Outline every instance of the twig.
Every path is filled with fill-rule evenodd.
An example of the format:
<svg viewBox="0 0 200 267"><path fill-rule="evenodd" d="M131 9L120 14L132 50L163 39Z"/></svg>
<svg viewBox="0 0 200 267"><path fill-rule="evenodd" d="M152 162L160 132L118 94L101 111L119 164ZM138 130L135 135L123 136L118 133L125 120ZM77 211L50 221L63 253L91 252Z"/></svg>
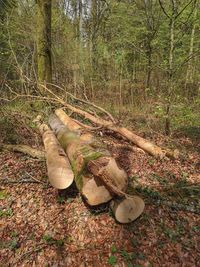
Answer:
<svg viewBox="0 0 200 267"><path fill-rule="evenodd" d="M96 127L90 126L80 122L81 121L79 121L75 119L72 120L81 126L92 131L96 131L97 130L102 129L102 126Z"/></svg>
<svg viewBox="0 0 200 267"><path fill-rule="evenodd" d="M45 184L42 182L31 179L23 179L25 178L17 180L16 180L4 178L2 179L0 179L0 183L3 184L11 184L26 183L38 183L42 184L40 183Z"/></svg>
<svg viewBox="0 0 200 267"><path fill-rule="evenodd" d="M59 89L63 91L69 96L74 99L78 101L93 107L99 110L107 115L113 123L117 123L116 122L112 115L107 111L101 107L100 107L97 105L89 101L88 99L86 100L81 99L76 97L72 94L68 92L67 92L61 87L57 85L50 83L47 84L54 86Z"/></svg>
<svg viewBox="0 0 200 267"><path fill-rule="evenodd" d="M25 172L30 178L39 183L42 183L43 185L43 182L39 180L34 177L29 173L25 171Z"/></svg>

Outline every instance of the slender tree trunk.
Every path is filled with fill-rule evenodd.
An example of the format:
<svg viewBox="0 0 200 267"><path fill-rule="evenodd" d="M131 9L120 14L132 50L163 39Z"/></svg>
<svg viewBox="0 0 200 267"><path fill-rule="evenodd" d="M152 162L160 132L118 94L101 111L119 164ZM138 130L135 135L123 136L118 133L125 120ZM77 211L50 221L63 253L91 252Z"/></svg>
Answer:
<svg viewBox="0 0 200 267"><path fill-rule="evenodd" d="M195 32L197 24L196 25L197 11L197 5L198 1L197 0L194 12L194 21L191 33L190 45L189 54L188 66L186 75L185 88L187 88L187 84L193 82L192 63L191 57L192 57L194 49L194 44Z"/></svg>
<svg viewBox="0 0 200 267"><path fill-rule="evenodd" d="M169 64L168 75L169 79L168 92L168 99L166 109L165 129L165 133L167 136L170 135L171 130L170 129L170 117L171 99L171 95L173 91L173 67L174 49L174 38L175 20L173 16L172 17L170 23L170 43L169 60Z"/></svg>
<svg viewBox="0 0 200 267"><path fill-rule="evenodd" d="M51 48L51 0L37 0L38 9L37 18L37 24L38 22L37 29L37 58L38 78L38 82L41 83L46 83L51 82L52 78L52 69ZM44 88L43 89L39 87L40 90L43 94Z"/></svg>
<svg viewBox="0 0 200 267"><path fill-rule="evenodd" d="M151 41L148 42L147 55L148 60L147 71L146 86L146 88L150 88L151 86L151 81L152 65L152 52Z"/></svg>

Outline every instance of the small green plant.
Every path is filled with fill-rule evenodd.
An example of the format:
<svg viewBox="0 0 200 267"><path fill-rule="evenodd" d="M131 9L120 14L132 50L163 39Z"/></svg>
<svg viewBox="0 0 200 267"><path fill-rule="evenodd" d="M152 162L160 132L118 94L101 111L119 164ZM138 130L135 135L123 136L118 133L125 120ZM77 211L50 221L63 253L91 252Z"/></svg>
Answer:
<svg viewBox="0 0 200 267"><path fill-rule="evenodd" d="M115 266L116 262L117 264L117 260L116 256L112 255L115 254L117 251L117 249L114 244L113 244L111 248L111 254L109 258L108 259L108 264L112 265L110 266Z"/></svg>
<svg viewBox="0 0 200 267"><path fill-rule="evenodd" d="M44 235L42 239L49 245L56 245L58 247L62 247L64 244L64 240L62 239L55 239L49 235Z"/></svg>
<svg viewBox="0 0 200 267"><path fill-rule="evenodd" d="M7 194L6 192L2 190L1 192L0 190L0 200L2 200L6 199L8 195Z"/></svg>
<svg viewBox="0 0 200 267"><path fill-rule="evenodd" d="M115 265L117 262L117 258L113 255L111 255L108 260L108 264L112 265L110 266L115 266Z"/></svg>
<svg viewBox="0 0 200 267"><path fill-rule="evenodd" d="M11 217L13 214L13 210L10 208L6 209L8 210L1 210L0 213L0 218L9 217Z"/></svg>
<svg viewBox="0 0 200 267"><path fill-rule="evenodd" d="M65 202L65 197L63 196L58 195L57 198L57 203L62 204Z"/></svg>

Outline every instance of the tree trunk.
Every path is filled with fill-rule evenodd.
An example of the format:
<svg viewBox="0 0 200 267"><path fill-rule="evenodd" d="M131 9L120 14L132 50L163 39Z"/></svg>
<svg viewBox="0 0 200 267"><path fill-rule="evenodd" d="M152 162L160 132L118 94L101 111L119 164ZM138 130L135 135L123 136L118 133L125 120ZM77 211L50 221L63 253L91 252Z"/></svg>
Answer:
<svg viewBox="0 0 200 267"><path fill-rule="evenodd" d="M64 151L61 147L56 138L54 134L49 128L46 124L42 124L37 120L36 119L37 124L42 135L43 140L46 154L46 159L48 174L49 180L52 186L58 189L64 189L70 186L72 183L74 179L74 175L72 170L68 159Z"/></svg>
<svg viewBox="0 0 200 267"><path fill-rule="evenodd" d="M194 44L195 32L197 24L196 22L197 14L197 6L198 2L197 0L195 7L194 14L194 18L193 18L194 20L192 29L191 34L190 44L189 55L188 66L186 75L185 88L187 88L187 84L193 82L192 67L192 62L191 58L193 54L194 48Z"/></svg>
<svg viewBox="0 0 200 267"><path fill-rule="evenodd" d="M119 195L119 191L120 192L126 189L127 185L127 176L125 172L116 165L115 159L112 158L107 150L94 148L89 144L91 136L86 142L83 137L84 135L81 136L71 131L67 128L69 124L66 126L55 116L51 116L49 120L50 125L55 132L60 143L67 153L74 171L76 184L78 188L85 196L87 200L90 205L97 205L109 201L113 196L109 193L108 195L108 189L113 193ZM95 186L101 185L101 192L104 186L104 190L105 194L98 197L98 201L102 201L99 203L93 202L93 200L97 194ZM93 176L89 175L89 170L95 177L95 181ZM94 186L94 190L92 192L91 187Z"/></svg>
<svg viewBox="0 0 200 267"><path fill-rule="evenodd" d="M52 79L52 70L51 49L51 0L37 0L38 9L37 16L37 54L38 82L44 84L49 82L50 83ZM45 89L39 86L39 89L43 94Z"/></svg>

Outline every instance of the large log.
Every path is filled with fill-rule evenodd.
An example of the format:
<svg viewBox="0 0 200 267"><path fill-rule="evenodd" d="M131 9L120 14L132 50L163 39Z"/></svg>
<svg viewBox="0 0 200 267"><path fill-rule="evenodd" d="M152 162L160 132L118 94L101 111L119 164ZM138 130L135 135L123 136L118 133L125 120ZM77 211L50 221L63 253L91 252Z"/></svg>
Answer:
<svg viewBox="0 0 200 267"><path fill-rule="evenodd" d="M109 190L121 198L112 199L111 206L112 210L116 220L121 223L129 223L138 218L142 214L145 205L143 200L137 196L132 196L128 195L124 192L125 188L122 191L124 180L124 175L123 170L119 169L114 158L110 157L99 157L98 159L89 161L87 167L95 176L99 178L99 182L101 183L103 182ZM62 122L68 127L72 130L76 130L78 127L79 133L81 129L79 125L74 122L72 123L72 119L61 109L57 109L55 112ZM83 189L84 193L93 195L96 190L95 186L96 186L97 182L94 178L89 181ZM87 140L92 145L93 138L92 134L88 134L89 136ZM72 125L76 126L74 129ZM104 192L103 196L105 194L105 190Z"/></svg>
<svg viewBox="0 0 200 267"><path fill-rule="evenodd" d="M49 118L49 124L56 134L57 137L62 146L65 150L69 158L71 164L74 171L75 177L75 181L78 188L82 193L85 197L90 205L97 205L108 201L112 198L112 194L107 189L107 183L101 180L101 175L94 169L91 171L94 176L91 177L88 171L88 167L89 163L93 162L98 164L99 169L105 173L107 168L110 168L110 159L115 162L113 173L109 173L110 176L115 176L117 172L118 175L115 181L115 186L121 190L125 190L127 186L127 174L122 170L118 167L115 161L106 150L100 149L95 149L86 141L82 139L80 135L76 133L69 130L66 125L63 124L58 117L54 115ZM111 177L107 176L107 180Z"/></svg>
<svg viewBox="0 0 200 267"><path fill-rule="evenodd" d="M106 155L102 156L95 160L91 160L89 161L87 166L91 173L93 173L95 176L100 178L106 185L110 191L118 195L121 195L120 190L125 190L124 183L124 181L127 181L127 175L124 170L120 169L116 162L116 160L112 157L110 155L108 151L104 149L104 153L106 153ZM80 134L81 129L80 125L79 125L75 122L61 109L57 109L55 112L58 117L62 122L63 124L72 130L76 130L78 128ZM98 146L93 135L88 132L85 133L80 135L80 139L86 141L89 146L89 144L96 149L99 147L101 148L101 144L99 143L98 142ZM118 191L119 188L119 193Z"/></svg>
<svg viewBox="0 0 200 267"><path fill-rule="evenodd" d="M64 189L68 187L72 184L74 179L74 175L72 170L68 159L66 154L58 142L53 132L46 124L41 124L38 119L36 122L42 135L44 145L46 154L46 160L48 175L49 180L51 185L56 188L59 189Z"/></svg>
<svg viewBox="0 0 200 267"><path fill-rule="evenodd" d="M119 134L139 147L153 156L157 157L158 158L162 158L166 156L170 158L177 158L179 154L177 150L171 151L173 150L168 149L164 149L141 137L137 135L131 131L123 127L119 127L115 125L110 121L107 121L103 119L99 118L96 117L87 112L70 105L65 103L63 103L65 107L78 114L83 116L85 118L98 125L108 129Z"/></svg>

